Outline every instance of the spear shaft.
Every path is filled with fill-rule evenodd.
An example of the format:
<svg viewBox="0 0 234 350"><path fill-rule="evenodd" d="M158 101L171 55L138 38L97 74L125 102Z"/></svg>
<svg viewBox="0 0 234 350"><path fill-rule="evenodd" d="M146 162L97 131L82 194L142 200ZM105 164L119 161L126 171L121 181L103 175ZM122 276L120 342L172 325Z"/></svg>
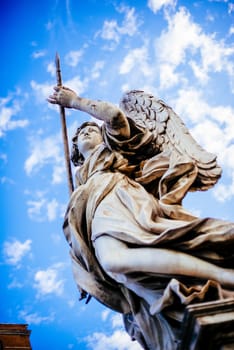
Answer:
<svg viewBox="0 0 234 350"><path fill-rule="evenodd" d="M59 106L60 112L61 125L62 129L62 134L64 149L65 162L67 175L69 194L71 195L74 190L73 180L71 168L70 158L69 153L69 149L67 132L66 121L65 112L65 108L61 106ZM55 61L56 67L57 86L62 86L62 81L60 65L60 59L58 53L56 53Z"/></svg>

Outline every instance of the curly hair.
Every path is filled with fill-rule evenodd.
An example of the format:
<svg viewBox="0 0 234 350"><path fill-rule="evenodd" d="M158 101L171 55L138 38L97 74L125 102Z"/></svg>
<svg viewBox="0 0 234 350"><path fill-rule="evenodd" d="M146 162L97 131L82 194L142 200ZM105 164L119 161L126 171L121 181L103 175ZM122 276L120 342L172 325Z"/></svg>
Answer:
<svg viewBox="0 0 234 350"><path fill-rule="evenodd" d="M101 132L101 129L99 125L97 123L93 122L83 122L80 127L78 127L75 134L72 139L72 145L71 156L71 160L74 165L75 166L79 166L83 164L84 162L84 158L82 154L80 152L77 145L78 138L80 131L86 127L87 126L94 126L98 128Z"/></svg>

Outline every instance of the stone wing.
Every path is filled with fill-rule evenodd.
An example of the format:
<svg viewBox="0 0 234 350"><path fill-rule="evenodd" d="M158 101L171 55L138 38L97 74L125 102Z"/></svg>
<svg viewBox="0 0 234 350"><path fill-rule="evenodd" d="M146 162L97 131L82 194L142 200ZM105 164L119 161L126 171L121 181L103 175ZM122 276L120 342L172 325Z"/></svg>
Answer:
<svg viewBox="0 0 234 350"><path fill-rule="evenodd" d="M134 120L136 124L149 129L153 134L156 145L159 152L167 151L172 154L175 161L180 159L182 156L196 163L198 170L198 174L196 179L190 190L206 190L212 187L219 179L222 171L219 165L217 164L216 155L208 152L199 145L194 139L181 119L173 110L173 109L161 100L157 100L153 95L143 92L145 91L132 90L124 94L120 103L120 107L128 117Z"/></svg>

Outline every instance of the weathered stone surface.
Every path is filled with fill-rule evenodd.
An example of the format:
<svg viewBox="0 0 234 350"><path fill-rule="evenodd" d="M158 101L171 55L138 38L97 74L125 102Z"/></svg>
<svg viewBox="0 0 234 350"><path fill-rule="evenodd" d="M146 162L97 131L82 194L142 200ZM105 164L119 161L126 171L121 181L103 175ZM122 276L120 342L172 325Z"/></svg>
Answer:
<svg viewBox="0 0 234 350"><path fill-rule="evenodd" d="M102 126L88 122L78 128L73 139L72 162L77 166L76 179L77 187L71 197L64 223L64 232L71 249L74 277L83 298L92 296L109 307L124 314L125 327L132 338L138 340L144 349L163 350L176 350L181 339L181 324L186 306L201 302L220 300L234 296L234 266L233 260L234 240L234 223L216 219L196 217L182 206L182 201L188 191L205 190L212 187L220 178L221 170L216 161L216 156L207 152L194 140L178 115L165 103L142 91L131 91L124 96L120 109L111 103L81 98L72 90L59 86L49 98L49 102L85 112L102 122Z"/></svg>
<svg viewBox="0 0 234 350"><path fill-rule="evenodd" d="M229 350L234 349L234 299L228 299L226 300L221 300L213 302L202 303L193 305L189 305L186 309L183 325L183 333L181 345L178 350Z"/></svg>

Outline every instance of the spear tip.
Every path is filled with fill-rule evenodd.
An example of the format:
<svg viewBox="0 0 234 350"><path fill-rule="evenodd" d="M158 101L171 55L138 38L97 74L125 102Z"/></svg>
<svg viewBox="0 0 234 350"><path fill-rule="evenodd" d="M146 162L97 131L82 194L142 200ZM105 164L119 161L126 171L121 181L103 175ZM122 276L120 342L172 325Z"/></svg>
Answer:
<svg viewBox="0 0 234 350"><path fill-rule="evenodd" d="M58 52L56 52L55 58L56 72L57 80L57 84L58 86L62 86L61 70L60 69L60 58Z"/></svg>
<svg viewBox="0 0 234 350"><path fill-rule="evenodd" d="M56 51L55 59L56 61L60 61L60 58L58 52Z"/></svg>

